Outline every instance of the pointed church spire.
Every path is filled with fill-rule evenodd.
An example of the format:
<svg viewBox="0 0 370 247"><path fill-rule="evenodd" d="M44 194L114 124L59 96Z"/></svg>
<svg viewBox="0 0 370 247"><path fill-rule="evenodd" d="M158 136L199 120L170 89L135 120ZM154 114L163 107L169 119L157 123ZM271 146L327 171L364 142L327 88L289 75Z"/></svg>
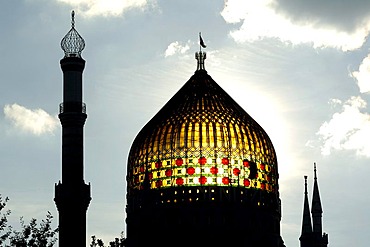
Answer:
<svg viewBox="0 0 370 247"><path fill-rule="evenodd" d="M322 234L322 212L323 214L322 208L319 191L317 177L316 163L314 163L314 183L313 190L312 205L311 214L312 212L313 228L313 232L319 236L323 235Z"/></svg>
<svg viewBox="0 0 370 247"><path fill-rule="evenodd" d="M307 176L304 176L305 183L304 202L303 216L302 225L302 235L306 234L307 233L312 233L312 228L310 211L309 206L308 196L307 185Z"/></svg>
<svg viewBox="0 0 370 247"><path fill-rule="evenodd" d="M299 238L301 243L301 247L307 247L312 246L312 228L311 217L310 213L308 197L307 184L307 176L304 176L305 183L304 200L303 216L302 223L302 229L300 238Z"/></svg>

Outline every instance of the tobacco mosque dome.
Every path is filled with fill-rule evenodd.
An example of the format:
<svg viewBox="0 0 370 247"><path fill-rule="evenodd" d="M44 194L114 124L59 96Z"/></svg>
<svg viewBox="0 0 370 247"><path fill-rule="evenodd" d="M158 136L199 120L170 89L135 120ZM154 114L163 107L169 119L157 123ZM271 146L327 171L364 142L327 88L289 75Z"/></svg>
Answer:
<svg viewBox="0 0 370 247"><path fill-rule="evenodd" d="M156 190L174 187L210 185L215 186L231 186L251 188L271 192L275 192L277 188L277 160L273 145L268 135L258 123L233 100L211 77L205 69L199 69L183 86L142 129L132 144L128 162L128 185L129 189L137 190L150 189Z"/></svg>
<svg viewBox="0 0 370 247"><path fill-rule="evenodd" d="M156 246L221 246L222 240L226 245L284 247L280 234L281 209L278 188L278 171L276 154L270 138L261 126L226 93L211 77L204 68L205 53L200 51L196 55L198 67L194 74L183 86L141 130L134 140L129 153L127 168L127 205L126 209L127 235L129 246L147 246L145 242L148 238L156 242ZM222 239L214 235L222 232ZM196 243L191 236L198 236Z"/></svg>

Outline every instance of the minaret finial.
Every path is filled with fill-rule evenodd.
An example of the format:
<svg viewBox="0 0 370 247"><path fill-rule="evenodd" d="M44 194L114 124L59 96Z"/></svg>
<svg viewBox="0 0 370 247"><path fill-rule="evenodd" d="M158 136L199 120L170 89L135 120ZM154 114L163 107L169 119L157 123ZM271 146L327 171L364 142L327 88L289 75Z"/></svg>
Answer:
<svg viewBox="0 0 370 247"><path fill-rule="evenodd" d="M317 171L316 166L316 162L314 162L314 179L317 179L317 174L316 169Z"/></svg>
<svg viewBox="0 0 370 247"><path fill-rule="evenodd" d="M71 26L73 29L75 24L75 20L74 17L75 19L75 14L74 10L72 10L71 15Z"/></svg>
<svg viewBox="0 0 370 247"><path fill-rule="evenodd" d="M81 53L84 48L85 48L85 42L84 40L80 35L75 28L75 13L76 12L72 11L71 16L71 28L69 32L65 35L61 42L61 47L65 54L65 57L81 57Z"/></svg>

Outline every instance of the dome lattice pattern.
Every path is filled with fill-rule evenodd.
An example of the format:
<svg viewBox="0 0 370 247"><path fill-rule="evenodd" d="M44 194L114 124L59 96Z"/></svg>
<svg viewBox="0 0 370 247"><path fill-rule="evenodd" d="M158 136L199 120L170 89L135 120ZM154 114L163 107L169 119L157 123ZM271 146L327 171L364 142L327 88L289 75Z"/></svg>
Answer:
<svg viewBox="0 0 370 247"><path fill-rule="evenodd" d="M75 23L74 16L75 14L73 10L71 16L72 16L71 27L71 28L61 41L61 47L65 54L65 57L81 57L81 53L82 51L85 47L85 42L84 40L77 31L74 27Z"/></svg>
<svg viewBox="0 0 370 247"><path fill-rule="evenodd" d="M149 189L153 190L189 186L226 186L247 188L270 192L278 193L277 159L273 146L268 136L261 126L246 113L204 70L198 70L190 79L150 121L141 131L136 138L131 148L128 163L128 191Z"/></svg>

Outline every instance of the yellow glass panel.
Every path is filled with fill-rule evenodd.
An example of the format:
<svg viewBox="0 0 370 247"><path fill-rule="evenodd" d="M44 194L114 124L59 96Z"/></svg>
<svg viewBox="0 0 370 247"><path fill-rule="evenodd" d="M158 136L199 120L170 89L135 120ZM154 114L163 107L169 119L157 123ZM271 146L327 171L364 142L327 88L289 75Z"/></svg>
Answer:
<svg viewBox="0 0 370 247"><path fill-rule="evenodd" d="M208 129L209 133L208 132L209 136L209 143L210 147L214 148L213 147L215 146L214 139L214 133L213 126L211 123L209 126L209 131Z"/></svg>
<svg viewBox="0 0 370 247"><path fill-rule="evenodd" d="M223 142L221 141L223 141L222 138L222 128L220 124L218 123L217 122L215 128L216 134L215 132L216 137L217 147L222 147Z"/></svg>
<svg viewBox="0 0 370 247"><path fill-rule="evenodd" d="M200 143L200 127L198 122L195 123L194 136L192 146L194 147L198 147Z"/></svg>
<svg viewBox="0 0 370 247"><path fill-rule="evenodd" d="M193 123L189 123L189 126L187 132L188 130L187 137L188 137L187 140L187 147L192 147L192 145L193 147L192 142L193 137L194 139L192 131L193 127Z"/></svg>
<svg viewBox="0 0 370 247"><path fill-rule="evenodd" d="M234 131L233 125L231 123L229 126L230 135L229 137L231 141L232 148L236 148L236 135Z"/></svg>
<svg viewBox="0 0 370 247"><path fill-rule="evenodd" d="M203 122L201 126L201 131L202 143L202 147L207 147L208 145L209 140L209 136L207 134L207 123L205 122Z"/></svg>
<svg viewBox="0 0 370 247"><path fill-rule="evenodd" d="M185 146L185 123L184 123L181 128L180 133L180 138L179 143L180 141L179 145L180 143L180 148Z"/></svg>

